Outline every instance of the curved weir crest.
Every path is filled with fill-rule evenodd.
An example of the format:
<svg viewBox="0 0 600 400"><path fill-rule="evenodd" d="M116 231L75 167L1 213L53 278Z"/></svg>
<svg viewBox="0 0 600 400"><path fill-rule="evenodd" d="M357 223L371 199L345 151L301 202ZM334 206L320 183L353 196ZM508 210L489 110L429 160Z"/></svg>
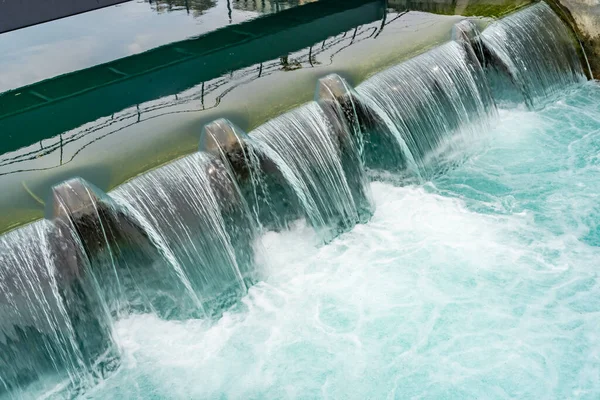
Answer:
<svg viewBox="0 0 600 400"><path fill-rule="evenodd" d="M247 145L248 135L227 119L218 119L205 126L200 139L199 151L204 151L217 157L222 161L238 190L247 201L244 205L249 204L249 209L253 216L258 227L262 230L264 220L272 220L277 219L274 212L274 207L267 192L260 160L253 148ZM260 212L269 213L271 218L264 218Z"/></svg>
<svg viewBox="0 0 600 400"><path fill-rule="evenodd" d="M107 194L78 177L55 186L48 202L47 218L0 237L0 396L18 397L38 381L53 381L44 390L63 382L66 396L75 397L119 366L118 351L113 331L114 320L131 313L153 313L164 319L210 318L218 315L237 302L260 277L255 239L261 231L286 229L292 221L305 218L325 243L359 223L367 222L374 211L366 169L389 171L408 182L426 180L446 168L446 155L459 149L456 138L468 141L478 137L497 115L496 102L523 102L534 108L559 89L585 79L568 32L546 4L540 3L493 23L482 33L468 19L458 23L453 33L456 39L375 75L354 89L335 73L319 80L316 99L270 121L247 134L227 120L219 119L204 127L198 152L143 174Z"/></svg>
<svg viewBox="0 0 600 400"><path fill-rule="evenodd" d="M528 107L533 108L539 107L543 100L567 85L587 80L573 43L573 39L568 29L546 3L540 2L522 11L506 17L490 25L481 35L481 43L487 55L486 61L495 73L489 74L493 89L497 92L496 96L502 99L506 96L513 97L502 88L508 81L521 95Z"/></svg>
<svg viewBox="0 0 600 400"><path fill-rule="evenodd" d="M246 292L248 283L253 280L251 241L257 229L251 225L252 218L246 213L247 207L233 180L219 160L202 153L196 153L176 161L164 167L145 174L115 190L111 195L129 211L143 229L151 232L150 237L168 260L193 303L190 312L200 303L208 315L224 309Z"/></svg>
<svg viewBox="0 0 600 400"><path fill-rule="evenodd" d="M397 143L394 152L402 152L418 177L430 177L439 166L435 154L446 145L451 145L451 134L464 130L470 135L477 135L481 129L485 129L490 117L496 116L495 105L488 88L483 70L470 46L455 42L450 42L374 76L357 87L359 98L379 116L386 126L388 134L392 133Z"/></svg>
<svg viewBox="0 0 600 400"><path fill-rule="evenodd" d="M85 275L85 288L92 293L108 319L115 318L131 310L143 311L148 303L138 299L144 295L138 289L139 282L146 280L147 268L141 273L138 266L153 265L152 260L156 259L156 251L148 239L147 235L134 220L127 215L109 196L82 179L72 179L54 187L51 200L48 206L48 215L55 223L55 229L73 231L74 241L89 266Z"/></svg>
<svg viewBox="0 0 600 400"><path fill-rule="evenodd" d="M263 125L251 133L248 143L260 156L269 159L277 168L297 196L306 217L316 229L330 232L323 232L323 236L326 241L369 217L371 207L369 188L360 157L347 124L339 119L329 118L323 108L315 101L277 118Z"/></svg>

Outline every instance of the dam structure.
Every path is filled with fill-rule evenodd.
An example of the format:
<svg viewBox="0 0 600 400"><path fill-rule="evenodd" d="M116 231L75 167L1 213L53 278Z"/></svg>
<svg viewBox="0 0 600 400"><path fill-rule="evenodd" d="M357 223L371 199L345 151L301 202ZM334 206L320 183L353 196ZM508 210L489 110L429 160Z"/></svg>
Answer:
<svg viewBox="0 0 600 400"><path fill-rule="evenodd" d="M403 4L357 1L344 5L325 0L288 9L179 42L1 93L0 126L10 133L0 164L0 181L3 186L0 246L0 399L45 398L170 398L309 398L395 395L404 399L422 389L424 396L475 398L484 391L468 377L487 381L493 397L561 397L577 390L600 394L600 388L589 386L585 370L567 381L563 357L585 357L562 338L572 333L594 348L589 326L598 321L594 305L579 298L596 293L595 273L583 267L595 260L597 228L592 197L563 187L594 184L594 178L580 178L596 168L594 154L579 155L600 130L600 110L585 98L600 98L597 82L588 80L574 34L545 1L519 5L497 18L442 15L443 4ZM471 359L465 343L486 341L483 331L498 355L505 350L530 368L530 375L511 361L496 359L489 353ZM556 215L566 196L590 213L579 218ZM460 329L452 321L477 312L479 298L490 314L467 320ZM522 305L485 296L486 290L536 304ZM505 362L509 366L503 374L485 375L485 357L493 368ZM543 319L559 302L559 326ZM533 349L528 339L541 337L547 323L549 339ZM571 140L544 134L561 130L581 135ZM418 389L408 386L412 376L403 365L417 370ZM432 32L428 40L415 38L422 25ZM356 377L349 389L340 384L346 377ZM587 358L580 364L593 370L595 361ZM378 370L369 383L368 365ZM498 330L480 328L483 319ZM352 365L337 356L347 351ZM570 312L589 312L583 320ZM441 359L437 377L433 359ZM517 134L528 129L541 135ZM415 326L402 326L402 317Z"/></svg>

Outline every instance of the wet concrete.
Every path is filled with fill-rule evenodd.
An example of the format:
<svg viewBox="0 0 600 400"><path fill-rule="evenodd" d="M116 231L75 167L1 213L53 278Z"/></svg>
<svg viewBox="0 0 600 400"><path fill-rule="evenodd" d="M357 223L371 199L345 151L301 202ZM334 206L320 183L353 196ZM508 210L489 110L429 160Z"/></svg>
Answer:
<svg viewBox="0 0 600 400"><path fill-rule="evenodd" d="M48 197L51 186L77 175L106 191L148 170L195 151L204 125L218 118L228 118L245 131L249 131L272 118L313 99L318 79L331 73L338 73L349 81L350 85L357 85L371 75L451 39L452 26L464 17L435 15L418 12L401 13L391 11L382 20L362 25L280 58L242 69L204 83L179 94L148 102L87 124L34 145L0 156L0 233L33 220L43 217L43 200Z"/></svg>
<svg viewBox="0 0 600 400"><path fill-rule="evenodd" d="M585 51L585 57L582 53L582 61L584 64L589 63L589 68L587 73L591 70L591 77L595 79L600 79L600 0L550 0L549 3L562 19L568 23L576 33L581 46Z"/></svg>

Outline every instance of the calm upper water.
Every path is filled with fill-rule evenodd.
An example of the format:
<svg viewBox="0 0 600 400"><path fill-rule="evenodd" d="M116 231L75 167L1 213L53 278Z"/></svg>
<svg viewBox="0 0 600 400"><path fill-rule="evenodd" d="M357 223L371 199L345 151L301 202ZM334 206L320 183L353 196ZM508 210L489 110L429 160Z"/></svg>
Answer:
<svg viewBox="0 0 600 400"><path fill-rule="evenodd" d="M237 24L257 17L263 14L276 12L310 1L300 0L257 1L239 0L187 0L161 1L136 0L10 32L0 35L0 93L46 79L140 53L163 45L197 36L231 24Z"/></svg>
<svg viewBox="0 0 600 400"><path fill-rule="evenodd" d="M135 315L117 323L118 340L123 352L123 367L87 395L99 399L264 399L297 398L361 399L372 398L499 399L600 398L600 289L597 269L600 259L600 88L595 82L567 90L536 112L518 108L502 109L494 127L455 153L460 165L424 185L401 187L389 179L371 183L377 209L372 219L325 245L317 245L318 237L300 221L292 231L265 234L260 241L269 257L264 263L267 279L251 288L241 303L212 324L197 319L183 322L165 321L151 315Z"/></svg>

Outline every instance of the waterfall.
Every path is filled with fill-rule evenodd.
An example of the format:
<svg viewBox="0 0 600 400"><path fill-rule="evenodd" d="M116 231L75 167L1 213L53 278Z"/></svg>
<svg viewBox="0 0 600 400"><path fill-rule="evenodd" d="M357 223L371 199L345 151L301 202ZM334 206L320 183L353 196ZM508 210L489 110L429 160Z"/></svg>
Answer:
<svg viewBox="0 0 600 400"><path fill-rule="evenodd" d="M512 97L512 93L504 88L508 80L530 108L538 107L544 99L568 85L586 80L574 45L572 35L560 19L545 2L540 2L521 11L508 16L490 25L481 36L483 45L489 55L491 73L489 77L496 97L503 98Z"/></svg>
<svg viewBox="0 0 600 400"><path fill-rule="evenodd" d="M0 395L6 391L15 395L25 386L45 375L54 376L55 383L66 379L69 383L68 389L72 394L92 384L116 366L115 359L116 349L112 339L112 321L99 305L94 293L87 291L84 282L89 271L89 264L71 231L58 228L53 222L42 220L0 237Z"/></svg>
<svg viewBox="0 0 600 400"><path fill-rule="evenodd" d="M305 216L316 229L320 231L325 241L330 239L341 231L348 230L357 223L364 221L371 214L371 203L369 189L358 151L349 129L341 116L335 114L330 117L317 102L311 102L266 123L250 133L248 143L261 157L270 160L295 194Z"/></svg>
<svg viewBox="0 0 600 400"><path fill-rule="evenodd" d="M114 190L111 195L146 232L164 259L162 278L157 282L170 287L160 292L166 296L161 301L166 304L154 304L153 308L162 315L181 317L196 316L198 312L209 315L224 309L246 292L247 286L254 279L252 242L256 228L236 184L220 161L205 154L197 153L145 174Z"/></svg>
<svg viewBox="0 0 600 400"><path fill-rule="evenodd" d="M265 159L261 159L254 149L247 144L249 139L248 135L230 121L226 119L218 119L204 126L200 141L199 150L213 155L221 160L231 176L235 177L243 197L246 199L256 223L260 228L279 229L286 227L286 218L282 218L290 208L296 210L296 206L291 206L285 201L290 201L290 194L284 187L278 187L279 182L273 178L274 167L268 164Z"/></svg>
<svg viewBox="0 0 600 400"><path fill-rule="evenodd" d="M112 337L112 321L127 312L154 312L164 318L183 318L212 316L234 303L257 278L253 265L253 241L257 229L237 185L221 162L204 154L198 153L136 178L108 195L81 179L72 179L54 187L48 206L46 219L0 237L0 394L18 395L21 389L41 378L62 384L61 396L73 396L91 385L117 366L117 350Z"/></svg>
<svg viewBox="0 0 600 400"><path fill-rule="evenodd" d="M246 134L227 120L217 120L204 128L199 151L135 178L107 194L78 177L54 186L45 219L0 236L0 394L19 397L31 383L49 376L53 386L62 381L74 397L118 366L118 350L113 337L113 321L127 314L152 312L165 319L212 318L236 302L258 278L255 238L261 229L284 229L292 221L303 217L318 231L325 242L371 217L373 208L366 169L391 171L405 182L427 180L447 166L448 154L486 129L497 113L496 101L524 102L533 109L558 90L585 79L569 31L546 4L541 2L491 24L483 33L469 20L457 23L453 40L371 77L354 89L338 75L328 75L319 81L316 100L277 117Z"/></svg>
<svg viewBox="0 0 600 400"><path fill-rule="evenodd" d="M55 221L57 225L73 231L90 265L86 287L89 292L93 292L107 314L114 318L132 311L144 312L154 310L153 300L157 293L169 292L164 283L170 281L164 277L163 270L156 265L160 255L144 229L117 204L112 198L81 178L75 178L54 187L52 193L52 200L47 211L47 217ZM162 284L153 285L158 279Z"/></svg>
<svg viewBox="0 0 600 400"><path fill-rule="evenodd" d="M322 104L329 105L330 109L337 110L336 114L341 115L351 129L352 134L364 165L370 169L390 171L400 176L407 170L407 161L402 151L397 151L398 143L393 133L375 111L361 100L355 89L351 87L345 79L336 74L331 74L319 79L317 86L317 97Z"/></svg>
<svg viewBox="0 0 600 400"><path fill-rule="evenodd" d="M482 68L470 46L453 41L445 44L372 77L356 88L360 100L373 110L385 125L381 130L381 134L393 134L396 145L391 151L402 153L414 175L426 177L437 171L439 160L438 154L447 146L452 146L451 134L460 131L474 136L485 127L491 116L495 115L496 109Z"/></svg>

